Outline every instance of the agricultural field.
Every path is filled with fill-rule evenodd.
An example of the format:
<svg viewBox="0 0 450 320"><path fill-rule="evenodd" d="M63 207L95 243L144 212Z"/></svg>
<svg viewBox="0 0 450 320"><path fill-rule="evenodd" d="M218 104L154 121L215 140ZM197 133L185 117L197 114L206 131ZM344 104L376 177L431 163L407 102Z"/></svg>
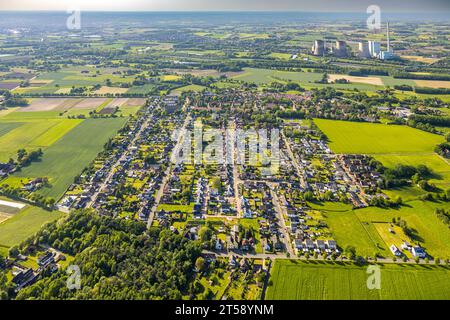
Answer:
<svg viewBox="0 0 450 320"><path fill-rule="evenodd" d="M59 139L79 124L81 121L77 120L61 119L50 119L32 120L24 119L22 123L0 137L0 161L7 161L11 157L15 158L17 150L21 148L24 148L28 150L35 150L39 148L47 147ZM15 119L13 123L17 124L17 119ZM9 122L2 122L0 119L0 123L11 123Z"/></svg>
<svg viewBox="0 0 450 320"><path fill-rule="evenodd" d="M45 150L41 161L30 165L13 176L27 178L48 177L51 187L42 189L39 193L57 199L63 195L68 186L72 183L74 178L89 164L102 149L104 144L124 125L126 118L117 118L113 119L88 119L83 122Z"/></svg>
<svg viewBox="0 0 450 320"><path fill-rule="evenodd" d="M426 57L420 56L416 56L404 55L400 57L403 59L414 61L421 62L429 64L431 64L435 63L441 59L435 58Z"/></svg>
<svg viewBox="0 0 450 320"><path fill-rule="evenodd" d="M405 300L428 299L433 300L450 299L450 269L442 267L409 265L381 265L381 289L368 290L367 285L367 267L359 267L353 264L337 263L329 263L317 261L313 262L304 262L284 260L277 260L271 273L271 280L273 284L267 288L267 300Z"/></svg>
<svg viewBox="0 0 450 320"><path fill-rule="evenodd" d="M269 56L273 58L284 60L287 60L292 59L292 55L287 53L280 53L274 52L269 55Z"/></svg>
<svg viewBox="0 0 450 320"><path fill-rule="evenodd" d="M352 83L354 82L357 83L363 83L373 85L383 86L383 81L378 77L363 77L351 76L336 74L330 74L329 77L329 82L333 82L339 79L344 79Z"/></svg>
<svg viewBox="0 0 450 320"><path fill-rule="evenodd" d="M352 122L318 119L313 120L320 129L328 138L330 147L334 153L355 154L364 154L377 155L398 154L402 155L409 154L428 154L432 154L436 145L443 142L443 137L405 126Z"/></svg>
<svg viewBox="0 0 450 320"><path fill-rule="evenodd" d="M400 240L407 241L411 243L417 243L424 247L431 256L439 258L450 258L450 250L447 245L450 240L450 234L447 227L436 216L434 212L436 208L445 208L447 203L440 203L426 202L418 200L411 200L398 209L386 209L371 207L356 210L352 210L350 205L339 205L332 203L326 203L319 206L313 204L313 208L321 211L325 217L329 227L339 245L344 249L348 246L354 246L358 255L365 256L369 256L373 257L376 253L385 257L390 257L391 255L389 248L393 243L390 242L390 238L386 237L386 229L393 228L390 224L394 218L400 218L407 222L408 226L416 231L414 239L402 238ZM380 224L384 224L383 229L380 229Z"/></svg>
<svg viewBox="0 0 450 320"><path fill-rule="evenodd" d="M415 80L416 85L420 87L440 88L443 88L450 89L450 81L441 81L423 80Z"/></svg>
<svg viewBox="0 0 450 320"><path fill-rule="evenodd" d="M13 202L8 200L2 200L2 198L0 198L0 223L1 223L11 218L22 209L26 206L25 204L17 202Z"/></svg>
<svg viewBox="0 0 450 320"><path fill-rule="evenodd" d="M58 211L50 212L37 207L27 206L19 211L21 212L16 213L9 219L3 222L0 222L0 248L6 249L18 245L38 231L44 224L55 220L61 217L62 213Z"/></svg>
<svg viewBox="0 0 450 320"><path fill-rule="evenodd" d="M364 77L350 76L343 74L328 74L329 84L315 83L323 78L323 73L311 72L306 72L307 70L300 72L295 72L275 70L250 68L245 68L244 72L230 77L233 79L256 84L260 86L266 85L275 82L286 82L290 81L295 82L307 89L316 88L332 87L338 90L346 91L356 89L369 92L369 93L377 91L383 86L405 85L418 86L414 80L404 79L396 79L390 76L380 76ZM336 79L345 79L351 81L347 84L333 83ZM422 85L432 87L441 82L431 81ZM417 95L411 91L411 95L423 97L431 96L433 95ZM440 81L446 85L447 81ZM280 58L276 53L274 57ZM286 59L288 56L282 56Z"/></svg>
<svg viewBox="0 0 450 320"><path fill-rule="evenodd" d="M126 117L133 115L144 105L146 100L142 98L83 98L79 99L75 98L40 98L38 99L31 99L29 106L25 107L7 109L0 113L0 161L6 162L10 157L15 158L18 149L24 148L28 151L36 150L41 147L44 150L55 143L83 122L85 119L72 119L81 116L85 118L89 117L91 113L95 112L101 114L110 114L117 111L117 114Z"/></svg>
<svg viewBox="0 0 450 320"><path fill-rule="evenodd" d="M274 70L264 69L247 68L244 73L238 75L233 77L233 79L242 81L255 83L259 85L262 84L267 84L276 81L289 81L287 80L303 83L313 82L322 79L322 74L318 73L294 72L290 72Z"/></svg>
<svg viewBox="0 0 450 320"><path fill-rule="evenodd" d="M14 90L15 93L45 94L68 93L72 87L92 87L96 85L106 85L107 79L113 84L129 83L133 81L134 77L128 76L123 74L113 73L115 71L123 71L105 68L98 69L90 66L85 67L72 67L64 68L56 72L50 72L41 74L34 79L34 83L28 87L21 87ZM114 88L112 87L108 89L101 89L100 94L113 93L117 91L123 92L122 88Z"/></svg>
<svg viewBox="0 0 450 320"><path fill-rule="evenodd" d="M21 125L21 123L12 122L10 123L4 122L6 123L0 123L0 137L6 134L14 129L15 129Z"/></svg>

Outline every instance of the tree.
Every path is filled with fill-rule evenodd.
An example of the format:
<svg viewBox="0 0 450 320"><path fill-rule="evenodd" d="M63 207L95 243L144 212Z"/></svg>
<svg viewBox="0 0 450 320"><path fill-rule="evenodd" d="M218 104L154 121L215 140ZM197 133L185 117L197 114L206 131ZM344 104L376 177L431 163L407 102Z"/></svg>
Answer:
<svg viewBox="0 0 450 320"><path fill-rule="evenodd" d="M196 270L199 272L205 271L204 270L205 266L205 264L206 266L205 261L203 257L198 257L195 263Z"/></svg>
<svg viewBox="0 0 450 320"><path fill-rule="evenodd" d="M354 258L355 260L356 254L356 249L354 247L349 245L349 246L346 247L345 251L349 256L349 258L353 260Z"/></svg>
<svg viewBox="0 0 450 320"><path fill-rule="evenodd" d="M205 226L201 228L199 232L199 237L202 242L206 242L211 240L212 236L214 233L212 229L208 226Z"/></svg>
<svg viewBox="0 0 450 320"><path fill-rule="evenodd" d="M310 201L314 200L314 196L313 192L309 191L308 191L304 193L303 197L305 201Z"/></svg>
<svg viewBox="0 0 450 320"><path fill-rule="evenodd" d="M18 294L17 299L74 299L78 300L145 299L161 299L178 300L182 298L182 291L192 287L194 276L195 262L201 253L201 247L199 241L191 241L180 235L174 233L169 230L147 230L145 224L138 221L117 219L105 216L99 216L96 212L86 211L75 211L64 219L49 224L28 241L28 245L47 244L75 257L78 263L83 266L83 288L96 288L100 290L68 290L65 285L67 277L66 272L59 272L51 274L43 273L36 283L21 290ZM127 283L140 283L132 291Z"/></svg>
<svg viewBox="0 0 450 320"><path fill-rule="evenodd" d="M16 246L12 247L9 250L9 256L12 258L16 258L19 254L20 253L18 247Z"/></svg>
<svg viewBox="0 0 450 320"><path fill-rule="evenodd" d="M22 159L27 155L27 151L24 149L19 149L17 152L17 158L20 163Z"/></svg>
<svg viewBox="0 0 450 320"><path fill-rule="evenodd" d="M221 190L222 185L220 177L213 177L211 180L211 184L212 188L213 188L218 191L220 192Z"/></svg>

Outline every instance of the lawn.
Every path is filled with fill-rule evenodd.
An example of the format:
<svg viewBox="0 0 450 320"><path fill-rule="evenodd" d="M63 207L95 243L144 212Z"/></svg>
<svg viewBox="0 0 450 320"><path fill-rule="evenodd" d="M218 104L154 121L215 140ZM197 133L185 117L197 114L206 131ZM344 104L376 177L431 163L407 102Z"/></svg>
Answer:
<svg viewBox="0 0 450 320"><path fill-rule="evenodd" d="M51 146L45 150L41 161L34 163L14 175L20 177L49 177L52 186L49 188L45 188L38 192L46 196L50 196L56 199L60 198L76 176L91 162L102 149L104 145L124 124L127 118L116 118L112 119L89 119L84 121Z"/></svg>
<svg viewBox="0 0 450 320"><path fill-rule="evenodd" d="M137 93L141 94L147 94L155 89L155 85L153 84L146 84L142 86L135 86L129 89L128 92L129 94L133 94Z"/></svg>
<svg viewBox="0 0 450 320"><path fill-rule="evenodd" d="M367 123L317 119L313 120L330 140L330 147L335 153L356 154L372 154L376 155L389 154L432 154L436 145L443 142L443 137L405 126Z"/></svg>
<svg viewBox="0 0 450 320"><path fill-rule="evenodd" d="M425 164L429 168L432 170L435 175L430 181L440 187L445 189L450 187L450 164L443 158L436 154L429 155L382 155L374 157L381 162L382 162L384 166L391 168L398 164L411 165L416 167L421 164Z"/></svg>
<svg viewBox="0 0 450 320"><path fill-rule="evenodd" d="M182 87L176 89L172 91L173 94L180 95L184 92L192 91L195 92L199 92L205 89L206 89L206 87L199 85L190 85Z"/></svg>
<svg viewBox="0 0 450 320"><path fill-rule="evenodd" d="M364 208L364 209L353 210L347 205L335 203L313 204L309 204L313 209L321 211L335 239L340 247L344 249L348 246L355 247L357 254L363 256L373 256L377 253L387 257L392 256L388 247L392 244L382 231L380 234L378 223L390 223L393 218L400 218L406 221L409 227L415 230L416 235L414 239L403 239L413 243L417 243L424 247L431 256L441 258L450 258L450 248L447 243L450 243L450 229L441 221L435 216L435 208L444 208L449 204L443 203L426 202L415 200L408 202L399 209L384 209L373 207Z"/></svg>
<svg viewBox="0 0 450 320"><path fill-rule="evenodd" d="M389 254L388 248L382 239L375 230L370 222L361 222L357 214L352 210L344 212L334 212L330 211L323 214L326 218L329 228L338 244L344 251L347 246L353 246L356 250L357 254L364 256L369 256L374 257L375 253L378 253L384 256Z"/></svg>
<svg viewBox="0 0 450 320"><path fill-rule="evenodd" d="M192 214L194 205L192 202L192 204L186 205L166 204L160 204L157 209L158 211L163 210L169 212L178 212L178 211L182 213Z"/></svg>
<svg viewBox="0 0 450 320"><path fill-rule="evenodd" d="M352 264L316 262L306 262L282 260L276 260L271 276L273 284L267 288L267 300L381 300L403 300L426 299L432 300L445 299L450 299L450 272L448 268L429 266L405 265L381 265L381 288L373 290L367 289L367 282L368 276L366 267L359 267Z"/></svg>
<svg viewBox="0 0 450 320"><path fill-rule="evenodd" d="M28 206L8 220L0 224L0 247L7 248L18 245L38 231L45 223L53 221L61 217L62 213L58 211L49 212L40 208Z"/></svg>
<svg viewBox="0 0 450 320"><path fill-rule="evenodd" d="M432 257L445 259L450 258L450 248L448 244L450 243L450 229L440 220L435 216L435 208L447 208L449 203L435 203L416 200L409 202L397 210L371 207L358 210L355 211L357 218L363 223L368 223L373 226L373 222L391 222L393 218L401 218L407 222L408 226L414 230L416 235L410 242L415 243L420 243ZM391 245L390 242L385 245Z"/></svg>
<svg viewBox="0 0 450 320"><path fill-rule="evenodd" d="M243 227L247 229L251 229L254 231L255 241L256 241L255 245L255 249L256 253L260 253L264 252L262 250L261 239L259 231L259 226L258 219L239 219L239 224Z"/></svg>

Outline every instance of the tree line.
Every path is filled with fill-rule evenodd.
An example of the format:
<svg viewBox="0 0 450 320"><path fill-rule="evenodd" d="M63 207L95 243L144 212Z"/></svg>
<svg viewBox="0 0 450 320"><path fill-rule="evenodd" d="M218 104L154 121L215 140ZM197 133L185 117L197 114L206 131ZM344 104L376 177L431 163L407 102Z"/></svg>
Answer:
<svg viewBox="0 0 450 320"><path fill-rule="evenodd" d="M63 220L49 224L20 246L20 250L26 254L33 252L38 244L46 244L74 257L72 264L81 267L81 290L68 290L66 283L69 275L62 269L54 273L44 272L38 282L18 292L17 299L104 299L108 300L123 299L179 299L193 290L192 283L194 274L195 262L200 255L201 249L199 242L190 240L169 230L154 229L147 231L145 224L137 221L131 221L101 216L91 211L85 210L73 212Z"/></svg>

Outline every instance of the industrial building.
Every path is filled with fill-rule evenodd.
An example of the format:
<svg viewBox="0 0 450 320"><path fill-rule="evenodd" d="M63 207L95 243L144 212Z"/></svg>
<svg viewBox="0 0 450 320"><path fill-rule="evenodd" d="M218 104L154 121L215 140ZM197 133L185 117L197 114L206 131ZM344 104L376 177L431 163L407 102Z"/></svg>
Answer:
<svg viewBox="0 0 450 320"><path fill-rule="evenodd" d="M359 42L358 55L361 58L370 58L371 56L371 54L369 50L369 46L368 42Z"/></svg>
<svg viewBox="0 0 450 320"><path fill-rule="evenodd" d="M322 40L315 40L314 44L312 48L313 55L317 56L321 56L325 55L325 42Z"/></svg>
<svg viewBox="0 0 450 320"><path fill-rule="evenodd" d="M335 47L333 49L333 54L338 57L347 57L348 55L347 46L345 41L336 41Z"/></svg>
<svg viewBox="0 0 450 320"><path fill-rule="evenodd" d="M389 22L387 22L387 50L385 51L381 51L378 56L379 59L384 60L389 60L396 59L397 57L394 53L390 43L390 35Z"/></svg>
<svg viewBox="0 0 450 320"><path fill-rule="evenodd" d="M379 55L381 51L381 46L380 42L376 41L369 41L368 44L370 55L370 56L374 58L378 58Z"/></svg>

